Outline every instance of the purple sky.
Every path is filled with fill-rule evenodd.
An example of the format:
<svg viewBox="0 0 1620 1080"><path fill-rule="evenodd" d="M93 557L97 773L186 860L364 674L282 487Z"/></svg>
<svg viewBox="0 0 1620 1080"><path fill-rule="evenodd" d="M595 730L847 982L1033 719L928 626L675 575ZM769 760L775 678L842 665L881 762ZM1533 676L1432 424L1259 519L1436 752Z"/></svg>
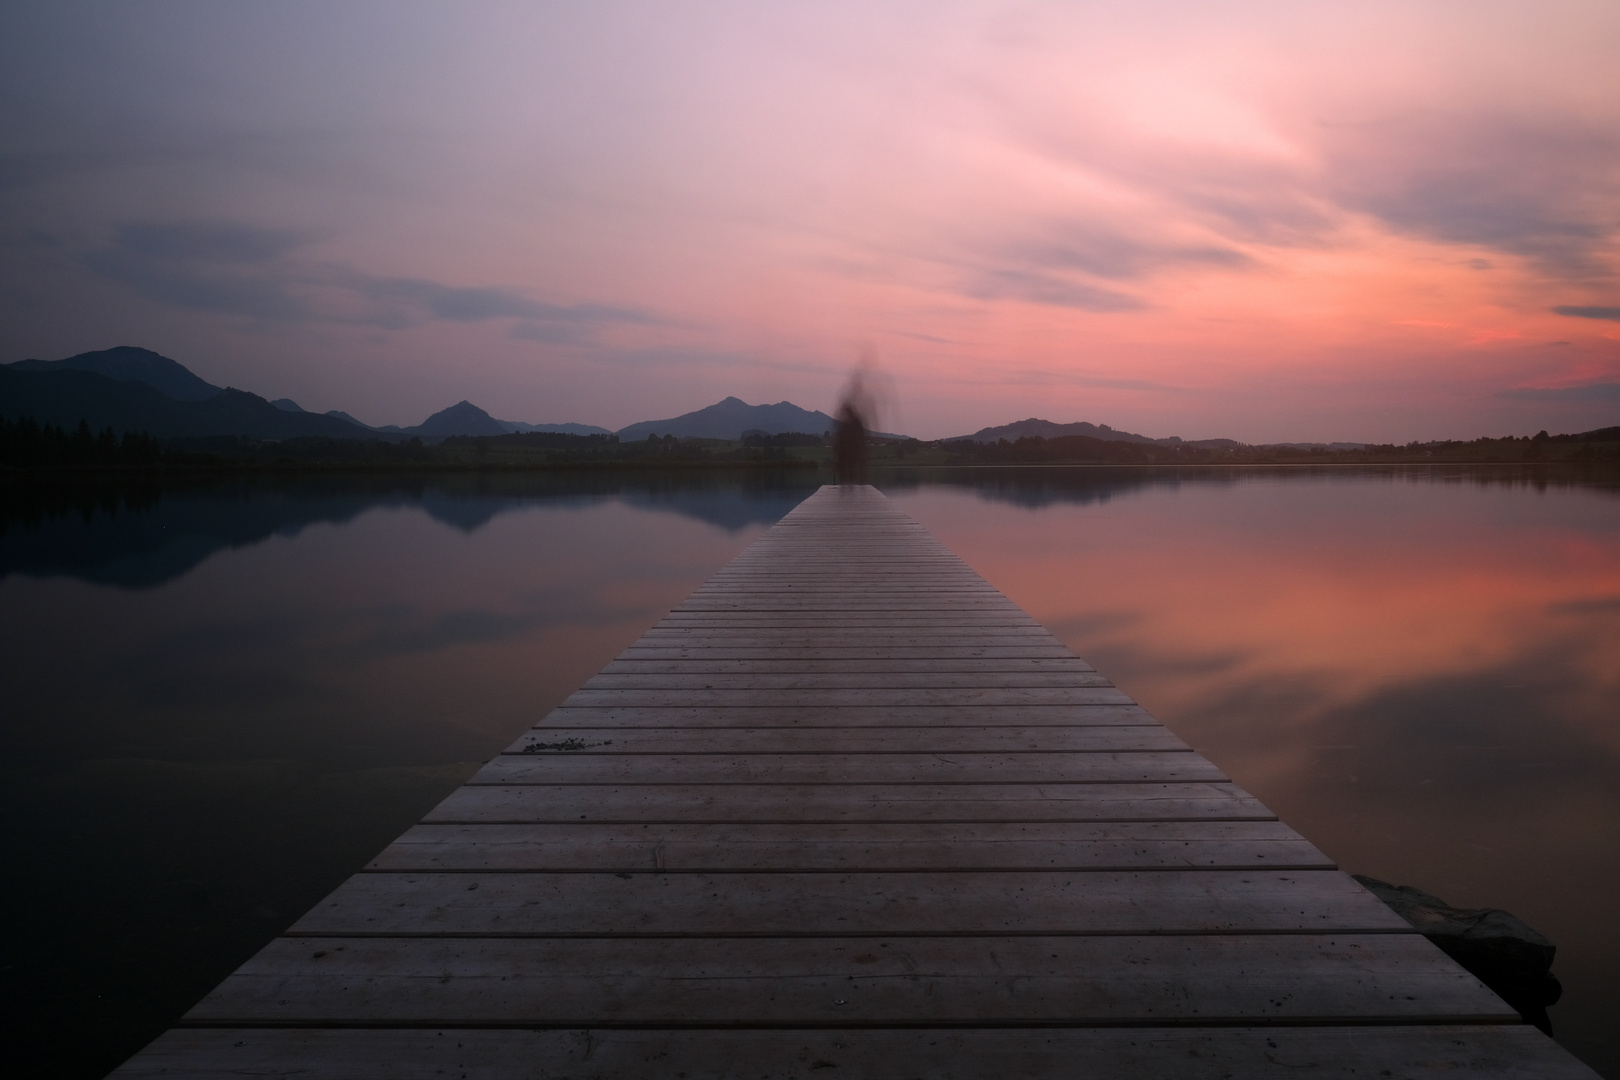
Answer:
<svg viewBox="0 0 1620 1080"><path fill-rule="evenodd" d="M1035 415L1194 438L1400 440L1586 429L1620 422L1620 11L1614 2L752 3L11 3L0 10L0 359L53 358L123 343L156 348L211 380L380 423L409 423L465 397L504 419L620 425L700 408L724 395L828 409L858 356L872 354L895 388L886 427L932 438Z"/></svg>

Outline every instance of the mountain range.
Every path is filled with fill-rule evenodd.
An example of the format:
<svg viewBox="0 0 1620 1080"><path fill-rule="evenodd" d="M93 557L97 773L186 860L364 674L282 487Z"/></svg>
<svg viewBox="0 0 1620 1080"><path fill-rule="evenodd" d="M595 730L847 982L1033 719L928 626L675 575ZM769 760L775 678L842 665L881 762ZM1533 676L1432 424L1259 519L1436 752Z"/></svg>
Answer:
<svg viewBox="0 0 1620 1080"><path fill-rule="evenodd" d="M1021 438L1052 439L1079 436L1105 441L1144 443L1166 446L1183 446L1200 449L1234 449L1247 445L1237 441L1225 438L1186 440L1176 436L1156 438L1114 429L1109 426L1081 422L1062 424L1035 418L998 426L983 428L971 435L958 436L943 441L997 442L1004 439L1012 443ZM1367 444L1358 442L1291 442L1264 445L1300 449L1351 450L1364 448Z"/></svg>
<svg viewBox="0 0 1620 1080"><path fill-rule="evenodd" d="M415 436L429 443L456 436L494 436L517 433L616 434L623 440L646 439L649 435L736 440L749 433L800 432L819 435L837 426L831 415L787 402L754 406L730 396L711 406L668 419L638 422L616 432L599 426L576 423L541 424L498 419L465 399L412 426L372 426L339 409L320 414L308 412L290 398L266 399L252 393L212 385L176 361L141 347L122 346L52 361L30 359L0 366L0 416L13 420L27 415L38 421L72 429L83 419L92 429L139 430L164 439L227 435L267 440L303 437L407 439ZM880 437L901 438L877 431Z"/></svg>
<svg viewBox="0 0 1620 1080"><path fill-rule="evenodd" d="M302 437L405 439L415 436L431 442L455 435L496 435L536 431L576 434L609 434L608 429L585 424L538 424L497 420L466 400L434 414L421 424L409 427L367 425L345 412L310 413L288 397L270 401L249 392L212 385L176 361L141 347L122 346L52 361L30 359L0 366L0 415L12 420L27 415L40 422L71 428L84 419L93 429L140 430L164 439L230 435L270 441Z"/></svg>
<svg viewBox="0 0 1620 1080"><path fill-rule="evenodd" d="M664 436L737 440L748 434L823 433L837 427L834 418L818 410L806 410L788 401L753 406L735 397L669 419L642 421L617 430L579 423L538 424L498 419L465 399L412 426L369 426L342 410L311 414L289 398L270 400L245 391L215 386L172 359L145 348L122 346L51 361L31 359L0 365L0 416L12 421L26 415L40 422L73 429L83 419L93 430L142 431L162 439L231 435L259 440L282 440L302 437L408 439L436 442L454 436L496 436L517 433L616 434L622 442ZM1208 449L1235 448L1244 444L1228 439L1183 440L1178 437L1154 438L1087 422L1063 423L1031 418L954 438L979 442L1081 436L1092 439ZM1302 448L1357 449L1362 443L1291 443L1275 445ZM891 433L872 432L882 438L905 438Z"/></svg>
<svg viewBox="0 0 1620 1080"><path fill-rule="evenodd" d="M733 396L728 396L716 404L672 418L631 424L617 432L622 442L657 436L673 435L678 438L738 439L745 433L756 432L772 435L788 432L819 434L836 428L836 421L825 412L805 410L787 401L769 405L750 405Z"/></svg>

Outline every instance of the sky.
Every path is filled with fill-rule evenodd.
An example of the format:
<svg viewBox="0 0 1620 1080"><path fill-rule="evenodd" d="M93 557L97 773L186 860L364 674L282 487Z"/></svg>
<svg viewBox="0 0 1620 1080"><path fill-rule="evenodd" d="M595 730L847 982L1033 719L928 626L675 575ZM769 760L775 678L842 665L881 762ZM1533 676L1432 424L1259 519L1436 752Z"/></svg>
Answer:
<svg viewBox="0 0 1620 1080"><path fill-rule="evenodd" d="M643 3L85 2L8 0L0 16L0 362L126 345L157 349L211 381L383 423L411 424L463 398L506 420L620 426L697 409L728 395L832 411L849 372L865 358L890 386L881 427L933 439L1028 417L1100 423L1157 437L1385 441L1586 430L1620 423L1620 11L1612 0L971 2Z"/></svg>

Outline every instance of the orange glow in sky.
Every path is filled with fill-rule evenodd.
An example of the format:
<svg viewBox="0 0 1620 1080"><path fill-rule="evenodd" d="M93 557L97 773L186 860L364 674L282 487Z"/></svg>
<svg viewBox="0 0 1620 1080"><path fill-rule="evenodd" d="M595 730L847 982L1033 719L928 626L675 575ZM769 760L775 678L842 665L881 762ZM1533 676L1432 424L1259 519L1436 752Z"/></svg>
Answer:
<svg viewBox="0 0 1620 1080"><path fill-rule="evenodd" d="M869 350L896 382L902 430L929 439L1031 416L1099 422L1158 437L1381 441L1588 430L1620 419L1620 7L1586 0L1321 3L1148 1L1133 3L397 5L12 5L0 18L0 117L6 124L2 361L138 343L177 358L208 379L381 423L409 423L464 397L507 419L621 425L699 408L727 395L827 409L856 356Z"/></svg>

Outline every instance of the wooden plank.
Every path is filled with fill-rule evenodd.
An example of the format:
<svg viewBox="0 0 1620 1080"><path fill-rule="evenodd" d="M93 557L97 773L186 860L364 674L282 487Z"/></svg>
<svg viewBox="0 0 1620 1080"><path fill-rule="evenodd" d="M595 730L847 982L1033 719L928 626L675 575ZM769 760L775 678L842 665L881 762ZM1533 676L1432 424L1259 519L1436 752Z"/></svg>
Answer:
<svg viewBox="0 0 1620 1080"><path fill-rule="evenodd" d="M989 621L1008 619L1022 623L1030 617L1004 599L925 598L921 597L872 597L863 590L851 590L846 594L821 598L786 598L775 596L761 598L703 599L684 602L671 610L669 618L676 620L702 615L830 616L840 620L870 616L913 618L935 618L944 615Z"/></svg>
<svg viewBox="0 0 1620 1080"><path fill-rule="evenodd" d="M1551 1040L1527 1026L1410 1025L1395 1027L1075 1028L999 1029L649 1030L627 1029L522 1030L190 1028L171 1031L113 1075L121 1080L213 1080L227 1076L299 1077L303 1080L437 1080L468 1076L482 1080L532 1080L536 1077L607 1077L636 1080L701 1077L705 1080L801 1080L812 1076L927 1077L937 1080L1107 1080L1156 1077L1183 1080L1289 1080L1304 1075L1325 1080L1401 1077L1405 1080L1597 1080L1597 1075L1568 1055L1546 1053Z"/></svg>
<svg viewBox="0 0 1620 1080"><path fill-rule="evenodd" d="M862 707L866 708L934 706L938 707L1134 704L1128 696L1113 687L1071 688L969 688L937 689L920 687L899 689L881 688L859 689L697 689L675 690L581 689L564 700L572 708L679 707Z"/></svg>
<svg viewBox="0 0 1620 1080"><path fill-rule="evenodd" d="M829 580L827 575L806 575L797 579L780 574L765 573L753 577L717 576L691 594L691 600L749 597L810 598L857 596L908 599L921 597L934 598L984 598L1007 602L1005 595L986 582L965 577L954 579L937 573L919 574L902 579L890 574L870 575L858 578L845 575L836 581Z"/></svg>
<svg viewBox="0 0 1620 1080"><path fill-rule="evenodd" d="M700 673L741 673L754 674L978 672L1009 673L1061 672L1092 673L1091 665L1070 656L955 657L914 657L872 656L868 650L846 650L851 656L810 658L794 654L799 650L779 650L780 656L693 656L688 649L649 650L632 648L603 668L603 674Z"/></svg>
<svg viewBox="0 0 1620 1080"><path fill-rule="evenodd" d="M1187 751L1099 752L1031 754L962 753L905 753L859 754L831 752L808 754L630 754L583 751L571 753L499 755L468 780L469 785L684 784L718 785L797 784L995 784L1220 782L1228 778L1208 760Z"/></svg>
<svg viewBox="0 0 1620 1080"><path fill-rule="evenodd" d="M971 607L1018 608L1004 594L983 582L964 577L953 582L948 575L934 574L932 586L925 588L904 582L830 581L795 583L776 579L757 582L720 578L692 592L677 608L765 601L789 605L809 603L842 602L936 605L959 605Z"/></svg>
<svg viewBox="0 0 1620 1080"><path fill-rule="evenodd" d="M466 785L450 795L422 820L429 822L525 822L620 821L637 824L652 822L1070 822L1180 820L1273 820L1275 815L1236 785L1215 783L981 785L801 785L774 783L755 785L572 785L556 786Z"/></svg>
<svg viewBox="0 0 1620 1080"><path fill-rule="evenodd" d="M836 645L869 640L891 639L898 645L926 643L962 647L972 644L1006 647L1029 644L1062 647L1047 631L1037 626L959 626L930 622L904 626L883 626L850 624L770 627L678 625L662 622L647 631L642 641L670 644L699 639L722 644L733 641L751 642L757 645Z"/></svg>
<svg viewBox="0 0 1620 1080"><path fill-rule="evenodd" d="M623 754L893 753L898 754L1006 753L1045 754L1145 751L1188 751L1187 745L1159 724L1128 726L1054 728L1010 727L900 727L734 728L722 729L663 726L639 729L548 726L531 730L513 744L510 752L541 756L582 753Z"/></svg>
<svg viewBox="0 0 1620 1080"><path fill-rule="evenodd" d="M846 662L880 664L945 664L983 662L1075 663L1089 669L1087 662L1074 657L1062 646L1036 642L966 646L950 644L921 647L913 645L834 645L790 647L691 642L675 644L655 644L642 640L627 648L612 664L687 659L699 662L756 662L811 665Z"/></svg>
<svg viewBox="0 0 1620 1080"><path fill-rule="evenodd" d="M1039 872L930 871L661 873L648 868L630 873L361 873L348 880L286 931L291 936L455 935L464 936L718 936L723 937L1033 935L1352 932L1416 933L1407 922L1347 876L1335 871L1212 870Z"/></svg>
<svg viewBox="0 0 1620 1080"><path fill-rule="evenodd" d="M1151 822L979 824L860 823L856 824L649 824L627 829L617 823L417 825L368 863L367 870L497 870L725 872L740 870L970 870L1229 869L1334 869L1330 859L1278 821Z"/></svg>
<svg viewBox="0 0 1620 1080"><path fill-rule="evenodd" d="M585 690L632 689L726 689L749 690L849 689L894 690L911 688L934 689L1012 689L1110 687L1114 684L1093 671L952 672L948 671L892 672L729 673L723 672L666 672L628 673L621 671L599 673L584 684Z"/></svg>
<svg viewBox="0 0 1620 1080"><path fill-rule="evenodd" d="M722 592L729 589L786 590L819 589L832 590L852 585L924 591L969 591L1000 594L999 590L966 568L954 570L931 567L894 567L863 569L854 567L809 569L799 560L772 560L771 564L752 569L725 568L699 588L698 592Z"/></svg>
<svg viewBox="0 0 1620 1080"><path fill-rule="evenodd" d="M988 633L998 628L1021 629L1046 636L1047 631L1028 617L1010 613L975 613L945 610L901 612L873 609L869 611L838 612L834 611L779 612L672 612L659 623L658 629L727 629L740 630L775 627L799 629L833 628L909 630L914 627L931 627L941 630L966 629L979 633Z"/></svg>
<svg viewBox="0 0 1620 1080"><path fill-rule="evenodd" d="M1206 1024L1397 1020L1517 1022L1517 1014L1417 934L1175 936L693 939L687 938L280 938L265 948L186 1015L191 1023L360 1024L526 1023L585 1028L637 1025L702 1026L811 1026L936 1024L1161 1023L1172 1016Z"/></svg>
<svg viewBox="0 0 1620 1080"><path fill-rule="evenodd" d="M545 755L500 755L474 774L467 784L712 784L1170 784L1174 782L1220 782L1227 775L1192 751L1097 751L1038 755L995 753L882 753L873 756L834 752L742 755L738 753L651 753L632 755L587 750Z"/></svg>
<svg viewBox="0 0 1620 1080"><path fill-rule="evenodd" d="M1071 726L1138 725L1155 722L1145 710L1134 704L969 707L960 706L848 707L763 706L722 708L710 706L673 708L627 707L560 707L547 715L538 726L589 727L778 727L913 726L936 727L967 726Z"/></svg>

